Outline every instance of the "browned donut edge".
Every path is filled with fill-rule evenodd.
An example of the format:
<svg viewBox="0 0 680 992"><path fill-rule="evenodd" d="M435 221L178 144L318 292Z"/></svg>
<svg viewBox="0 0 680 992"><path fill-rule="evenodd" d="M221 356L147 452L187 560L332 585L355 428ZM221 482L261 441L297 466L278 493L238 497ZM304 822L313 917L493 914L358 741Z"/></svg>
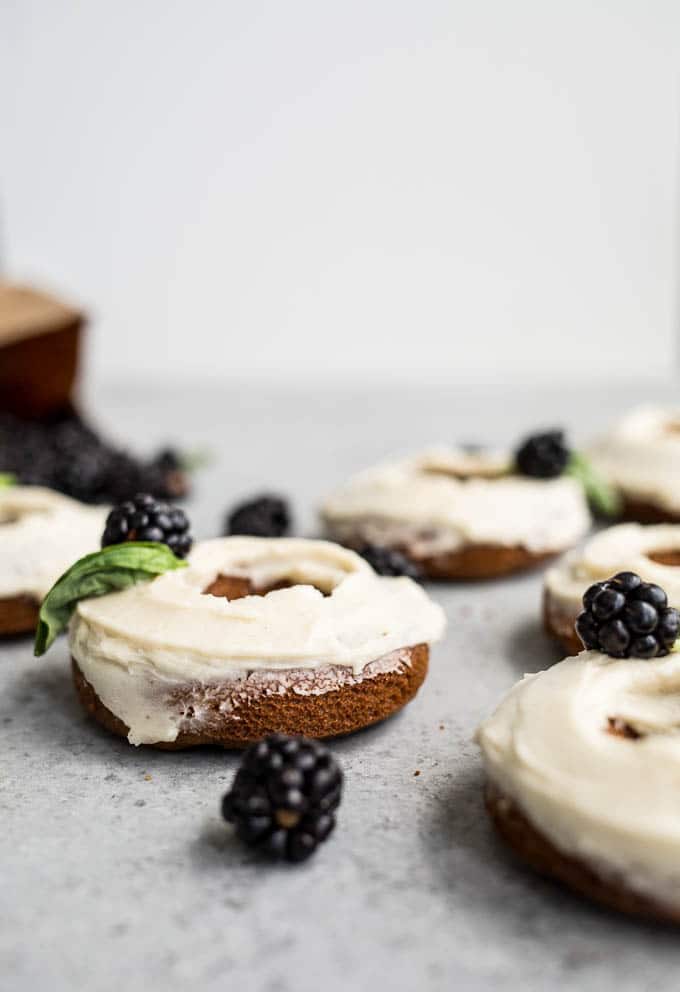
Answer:
<svg viewBox="0 0 680 992"><path fill-rule="evenodd" d="M569 656L577 654L583 650L583 646L576 632L574 624L580 610L571 612L551 594L547 587L543 593L543 623L546 633L560 643Z"/></svg>
<svg viewBox="0 0 680 992"><path fill-rule="evenodd" d="M0 598L0 636L9 636L28 633L34 631L38 622L40 604L35 598L28 595L20 595L12 597Z"/></svg>
<svg viewBox="0 0 680 992"><path fill-rule="evenodd" d="M419 568L424 578L439 581L475 580L491 579L534 568L555 557L561 552L549 552L539 553L531 552L521 545L508 547L503 545L478 543L466 545L456 550L429 555L417 555L405 544L389 545L399 551ZM359 550L367 543L359 536L345 535L342 539L334 533L332 526L328 526L328 532L331 539L350 549Z"/></svg>
<svg viewBox="0 0 680 992"><path fill-rule="evenodd" d="M246 701L235 697L233 687L226 682L222 692L211 691L206 707L210 712L207 726L197 732L182 732L174 742L148 745L160 749L173 750L202 745L218 745L227 748L242 748L270 733L302 734L312 738L321 739L345 735L378 722L395 713L413 698L424 680L428 670L429 648L425 643L403 649L405 659L397 670L368 677L359 682L317 694L300 694L290 689L275 693L262 693ZM104 705L92 686L85 678L76 661L72 658L73 678L78 695L86 712L112 733L127 738L129 728ZM180 689L173 697L172 703L185 708L196 705L198 685L188 683L184 692Z"/></svg>
<svg viewBox="0 0 680 992"><path fill-rule="evenodd" d="M604 878L585 862L567 855L556 848L549 839L536 828L515 803L501 792L492 782L486 788L485 799L487 811L498 833L520 859L536 871L567 886L576 892L600 904L623 913L676 924L680 923L680 909L663 904L631 890L618 878Z"/></svg>
<svg viewBox="0 0 680 992"><path fill-rule="evenodd" d="M423 557L414 556L405 551L420 568L426 578L436 580L480 580L494 578L537 567L555 556L555 552L539 553L532 552L521 546L508 547L492 544L471 544L456 550Z"/></svg>
<svg viewBox="0 0 680 992"><path fill-rule="evenodd" d="M666 523L680 523L680 514L675 514L655 504L625 496L621 516L622 520L637 522L645 524Z"/></svg>

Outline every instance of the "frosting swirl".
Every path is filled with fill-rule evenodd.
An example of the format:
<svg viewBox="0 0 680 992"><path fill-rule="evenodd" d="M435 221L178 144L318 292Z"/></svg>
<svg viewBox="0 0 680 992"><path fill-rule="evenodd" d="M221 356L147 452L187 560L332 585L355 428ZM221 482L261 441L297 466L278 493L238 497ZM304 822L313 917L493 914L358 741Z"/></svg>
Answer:
<svg viewBox="0 0 680 992"><path fill-rule="evenodd" d="M635 890L676 901L680 877L680 793L676 787L680 772L680 657L676 653L654 661L616 660L596 652L583 652L542 673L528 675L511 690L493 715L482 723L476 734L490 779L521 808L532 823L562 851L583 860L602 871L622 878ZM615 731L621 726L628 730L624 735Z"/></svg>
<svg viewBox="0 0 680 992"><path fill-rule="evenodd" d="M677 552L680 563L680 524L645 525L629 523L612 526L592 536L581 548L569 553L545 573L545 589L570 612L579 612L584 591L594 582L606 580L621 571L634 571L646 582L656 583L666 591L670 606L680 608L680 568L676 565L666 564L649 557L657 553Z"/></svg>
<svg viewBox="0 0 680 992"><path fill-rule="evenodd" d="M11 486L0 490L0 597L7 598L26 594L41 601L58 577L77 559L98 548L107 512L104 508L87 506L52 490L35 486Z"/></svg>
<svg viewBox="0 0 680 992"><path fill-rule="evenodd" d="M626 495L658 506L672 513L680 513L680 411L656 407L646 407L633 410L590 449L589 455L595 468Z"/></svg>

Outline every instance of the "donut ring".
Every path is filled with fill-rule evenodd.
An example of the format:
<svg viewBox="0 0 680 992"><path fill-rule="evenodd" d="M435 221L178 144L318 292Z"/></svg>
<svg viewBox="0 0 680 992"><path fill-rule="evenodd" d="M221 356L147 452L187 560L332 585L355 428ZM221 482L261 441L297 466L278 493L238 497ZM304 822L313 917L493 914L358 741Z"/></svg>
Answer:
<svg viewBox="0 0 680 992"><path fill-rule="evenodd" d="M658 584L667 592L670 606L680 608L680 525L669 524L647 525L628 523L608 528L591 537L580 550L571 552L546 572L543 599L543 622L547 633L558 641L568 653L578 653L583 647L574 630L575 621L582 608L582 597L587 588L595 582L604 580L621 571L631 571L639 574L644 581Z"/></svg>
<svg viewBox="0 0 680 992"><path fill-rule="evenodd" d="M240 748L271 732L300 733L321 739L346 734L381 720L397 711L415 695L427 672L430 643L442 636L444 614L410 578L380 578L360 556L329 542L299 540L232 537L199 543L190 554L188 567L104 597L80 602L70 626L70 642L75 686L85 710L110 731L134 743L174 749L206 744Z"/></svg>
<svg viewBox="0 0 680 992"><path fill-rule="evenodd" d="M35 629L40 603L55 581L73 561L98 548L107 510L86 506L51 490L35 486L11 486L0 490L0 636L28 633Z"/></svg>
<svg viewBox="0 0 680 992"><path fill-rule="evenodd" d="M660 407L641 407L631 411L614 426L609 433L595 443L589 453L592 463L602 476L618 489L623 500L622 515L623 519L644 523L680 523L680 488L677 483L680 472L680 410Z"/></svg>
<svg viewBox="0 0 680 992"><path fill-rule="evenodd" d="M509 456L485 452L472 454L451 448L435 448L413 458L381 466L359 474L326 500L320 512L330 536L351 548L372 544L398 549L418 565L425 578L447 580L486 579L532 568L575 544L589 528L590 517L581 485L571 478L537 479L511 474Z"/></svg>
<svg viewBox="0 0 680 992"><path fill-rule="evenodd" d="M510 691L493 715L476 731L487 774L486 803L491 818L502 837L526 864L593 900L627 913L680 923L680 795L674 785L680 774L680 658L676 653L654 661L616 660L597 652L584 652L536 675L527 676Z"/></svg>

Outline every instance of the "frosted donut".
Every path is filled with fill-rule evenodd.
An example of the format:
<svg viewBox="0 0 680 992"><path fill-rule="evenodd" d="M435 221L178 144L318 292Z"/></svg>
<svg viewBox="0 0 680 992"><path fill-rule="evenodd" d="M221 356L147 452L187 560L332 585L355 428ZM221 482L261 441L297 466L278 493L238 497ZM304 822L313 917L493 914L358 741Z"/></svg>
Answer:
<svg viewBox="0 0 680 992"><path fill-rule="evenodd" d="M426 577L446 579L485 578L525 569L574 545L589 528L590 517L582 487L573 478L536 479L509 473L511 456L494 452L469 453L461 449L434 448L414 457L382 465L359 474L324 502L321 513L330 536L352 548L371 543L400 550L419 566Z"/></svg>
<svg viewBox="0 0 680 992"><path fill-rule="evenodd" d="M106 514L106 509L89 507L49 489L29 486L10 486L0 489L0 635L25 633L35 629L40 602L58 577L73 561L98 548Z"/></svg>
<svg viewBox="0 0 680 992"><path fill-rule="evenodd" d="M482 752L487 776L487 808L499 832L521 858L533 867L593 899L623 911L680 921L680 732L680 655L674 654L650 661L628 659L619 661L594 651L585 651L539 674L526 676L507 695L494 714L479 727L476 738Z"/></svg>
<svg viewBox="0 0 680 992"><path fill-rule="evenodd" d="M547 632L554 637L570 652L579 652L582 646L575 632L574 623L582 607L582 595L593 582L604 580L621 571L635 571L644 581L654 583L666 590L670 606L680 607L680 525L667 524L647 525L628 523L614 526L600 532L589 539L582 548L571 552L547 571L545 576L543 616Z"/></svg>
<svg viewBox="0 0 680 992"><path fill-rule="evenodd" d="M199 543L188 558L188 566L119 592L79 602L68 633L76 688L86 709L107 728L134 743L177 748L201 744L242 747L270 732L300 733L319 738L345 734L378 721L397 711L413 697L426 675L430 644L442 635L445 623L443 612L412 579L379 577L357 554L326 541L230 537Z"/></svg>
<svg viewBox="0 0 680 992"><path fill-rule="evenodd" d="M680 410L656 407L645 407L633 410L614 426L611 431L594 444L589 452L590 460L599 473L620 491L623 497L623 514L625 518L645 523L680 522Z"/></svg>

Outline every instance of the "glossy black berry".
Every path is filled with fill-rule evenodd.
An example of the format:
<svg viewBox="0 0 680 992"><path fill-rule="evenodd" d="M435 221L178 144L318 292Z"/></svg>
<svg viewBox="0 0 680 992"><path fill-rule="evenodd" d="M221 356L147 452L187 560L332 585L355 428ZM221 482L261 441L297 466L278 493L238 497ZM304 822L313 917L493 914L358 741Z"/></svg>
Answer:
<svg viewBox="0 0 680 992"><path fill-rule="evenodd" d="M177 507L170 507L147 493L138 493L133 498L114 507L108 514L102 539L102 547L129 541L152 541L166 544L178 557L185 558L192 546L192 539L189 529L189 522L184 512Z"/></svg>
<svg viewBox="0 0 680 992"><path fill-rule="evenodd" d="M663 609L667 606L667 596L664 590L657 585L649 583L642 584L633 592L632 597L637 600L649 604L658 610Z"/></svg>
<svg viewBox="0 0 680 992"><path fill-rule="evenodd" d="M235 825L237 835L247 844L273 858L297 862L307 859L329 835L335 825L335 812L341 800L343 778L341 769L327 748L319 742L300 737L272 734L250 746L245 752L231 788L223 798L222 811L224 818Z"/></svg>
<svg viewBox="0 0 680 992"><path fill-rule="evenodd" d="M238 505L227 517L225 532L230 535L247 535L265 537L282 537L289 531L291 523L291 517L287 502L283 498L272 495L265 495Z"/></svg>
<svg viewBox="0 0 680 992"><path fill-rule="evenodd" d="M611 587L605 587L599 591L592 601L591 610L596 619L603 621L615 616L621 611L626 602L625 594Z"/></svg>
<svg viewBox="0 0 680 992"><path fill-rule="evenodd" d="M639 599L628 602L623 610L622 615L624 621L628 629L635 634L649 634L654 630L658 623L659 617L656 608L649 603Z"/></svg>
<svg viewBox="0 0 680 992"><path fill-rule="evenodd" d="M636 573L624 571L616 574L608 583L611 587L615 588L626 594L627 594L638 588L642 585L642 579ZM597 585L601 585L599 582Z"/></svg>
<svg viewBox="0 0 680 992"><path fill-rule="evenodd" d="M398 550L371 544L367 544L358 548L358 552L372 567L379 574L385 576L406 576L418 581L422 576L420 569L415 562Z"/></svg>
<svg viewBox="0 0 680 992"><path fill-rule="evenodd" d="M625 657L631 642L631 636L625 625L620 619L608 621L600 627L598 635L601 650L605 653L614 657Z"/></svg>
<svg viewBox="0 0 680 992"><path fill-rule="evenodd" d="M569 449L566 444L563 431L555 430L531 436L524 441L515 453L515 462L518 473L528 476L539 478L552 478L561 475L567 465L570 453Z"/></svg>
<svg viewBox="0 0 680 992"><path fill-rule="evenodd" d="M615 658L634 657L648 659L665 655L673 646L680 631L680 615L677 610L667 607L667 595L659 586L644 582L635 573L623 572L606 581L596 583L588 588L583 597L584 609L575 622L577 634L587 649L601 651Z"/></svg>

